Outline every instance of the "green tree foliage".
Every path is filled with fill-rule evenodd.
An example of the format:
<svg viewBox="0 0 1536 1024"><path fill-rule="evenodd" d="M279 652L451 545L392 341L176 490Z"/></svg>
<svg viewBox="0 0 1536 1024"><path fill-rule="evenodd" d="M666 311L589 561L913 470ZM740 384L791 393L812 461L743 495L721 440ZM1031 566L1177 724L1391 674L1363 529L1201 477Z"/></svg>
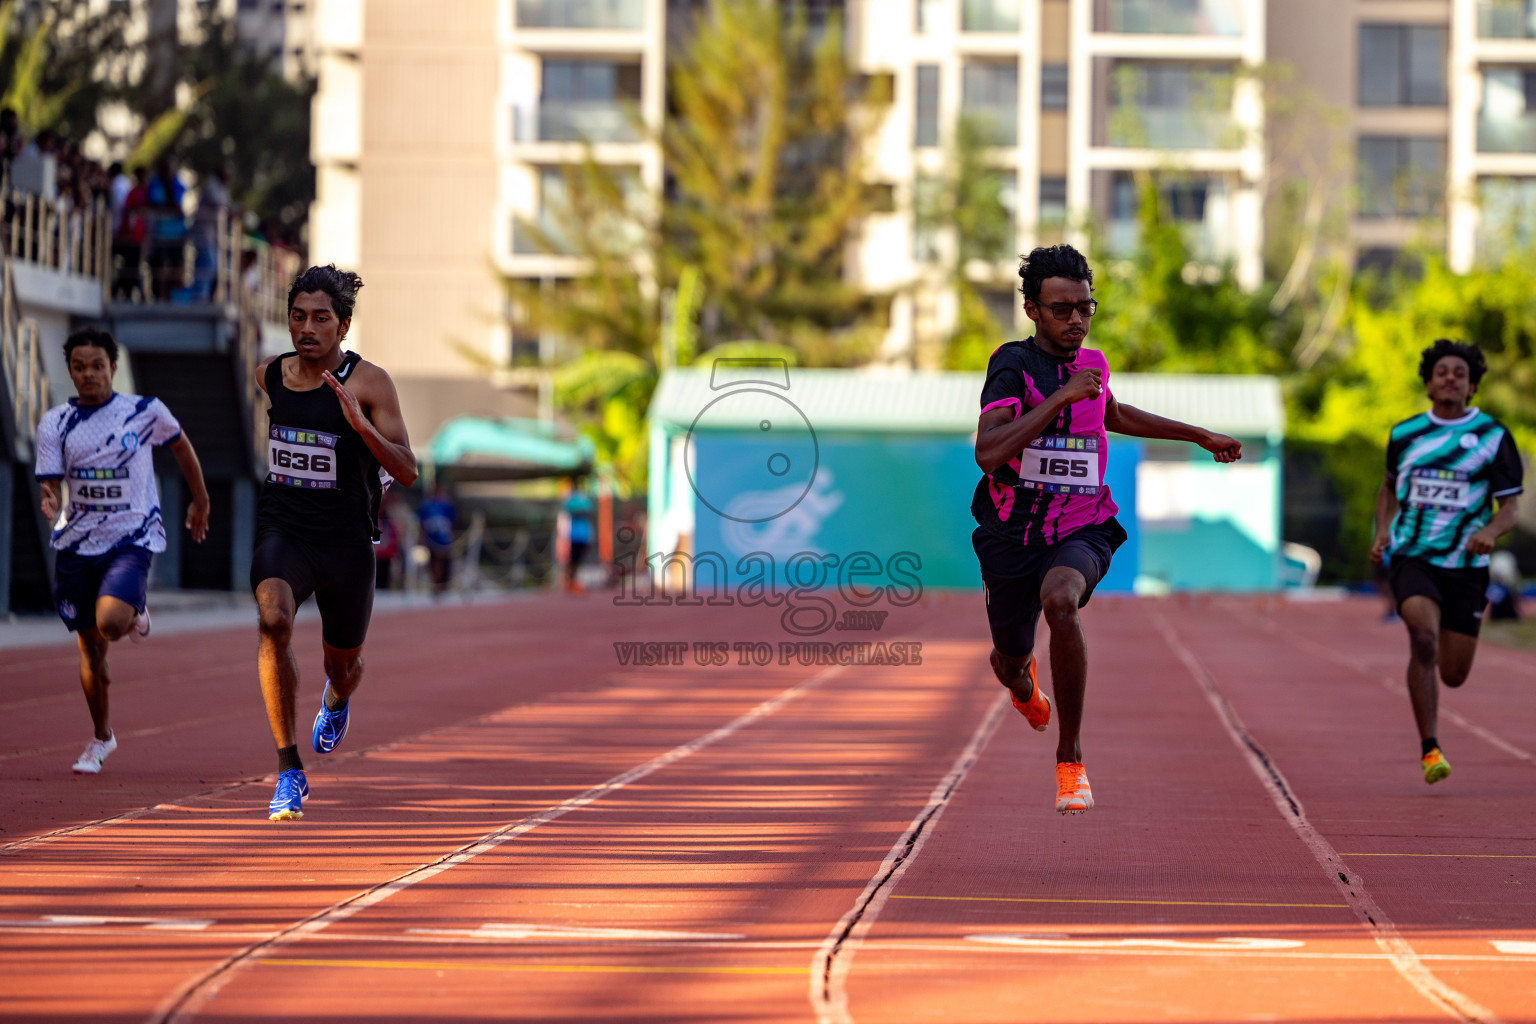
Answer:
<svg viewBox="0 0 1536 1024"><path fill-rule="evenodd" d="M942 249L941 237L948 234L953 259L945 268L946 283L955 290L958 302L957 324L946 344L944 364L947 369L984 369L992 351L1011 334L1012 323L998 324L982 297L977 279L992 277L999 262L1012 260L1015 231L1014 218L1004 202L1003 173L987 161L987 127L968 117L958 120L942 178L924 181L914 197L914 228ZM1016 293L1017 278L1008 277L1003 285Z"/></svg>
<svg viewBox="0 0 1536 1024"><path fill-rule="evenodd" d="M225 165L231 173L229 185L233 199L288 241L299 240L315 195L315 175L310 159L310 114L314 81L288 82L272 60L237 43L233 24L213 12L204 17L201 42L183 53L179 62L181 80L191 87L193 99L167 146L184 165L203 177Z"/></svg>
<svg viewBox="0 0 1536 1024"><path fill-rule="evenodd" d="M93 5L71 0L44 0L40 3L22 4L8 0L0 5L0 78L5 84L0 104L13 108L29 134L50 128L65 138L83 140L96 126L99 106L123 94L130 46L124 41L127 7L116 5Z"/></svg>
<svg viewBox="0 0 1536 1024"><path fill-rule="evenodd" d="M1331 478L1344 503L1344 546L1354 561L1334 569L1347 578L1362 578L1368 571L1364 556L1369 544L1376 491L1383 477L1385 447L1390 426L1429 407L1418 372L1421 351L1441 337L1478 344L1488 360L1488 372L1473 402L1509 426L1523 452L1536 450L1536 351L1536 251L1512 248L1503 258L1460 275L1450 271L1440 254L1424 254L1422 276L1416 279L1399 274L1384 282L1368 279L1356 282L1347 320L1349 343L1343 352L1291 378L1289 435L1324 452Z"/></svg>
<svg viewBox="0 0 1536 1024"><path fill-rule="evenodd" d="M1092 339L1118 370L1130 372L1237 373L1285 373L1296 327L1291 318L1274 316L1269 307L1270 286L1246 293L1237 283L1230 269L1194 262L1182 230L1166 210L1155 180L1149 175L1140 183L1139 242L1127 259L1101 262L1095 268L1095 292L1101 306L1093 324Z"/></svg>
<svg viewBox="0 0 1536 1024"><path fill-rule="evenodd" d="M508 287L525 326L553 333L575 359L556 373L556 404L582 418L600 453L611 456L622 480L639 487L644 481L644 417L657 367L693 355L704 363L725 351L782 352L810 365L852 365L868 355L882 332L886 297L868 295L847 281L844 268L849 245L876 201L863 181L863 151L889 98L882 79L864 80L848 65L838 23L812 33L801 7L746 0L719 0L698 13L668 70L669 116L654 140L661 151L668 187L661 197L646 194L633 170L586 160L565 169L557 196L546 190L540 221L519 223L518 232L545 252L575 256L583 267L579 278L561 283L515 282ZM665 353L658 345L665 326L680 323L687 328L687 345L670 332Z"/></svg>

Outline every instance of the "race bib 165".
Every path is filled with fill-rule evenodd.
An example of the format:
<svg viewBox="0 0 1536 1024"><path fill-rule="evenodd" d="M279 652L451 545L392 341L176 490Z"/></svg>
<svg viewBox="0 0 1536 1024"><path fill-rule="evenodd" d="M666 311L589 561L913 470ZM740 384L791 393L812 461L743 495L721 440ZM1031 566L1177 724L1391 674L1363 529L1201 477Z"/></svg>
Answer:
<svg viewBox="0 0 1536 1024"><path fill-rule="evenodd" d="M272 425L269 431L269 447L268 451L269 471L267 480L289 486L312 489L333 489L337 487L336 448L338 437L324 432L304 430Z"/></svg>
<svg viewBox="0 0 1536 1024"><path fill-rule="evenodd" d="M1031 442L1021 453L1018 488L1069 495L1093 495L1100 489L1102 453L1097 436L1041 436Z"/></svg>

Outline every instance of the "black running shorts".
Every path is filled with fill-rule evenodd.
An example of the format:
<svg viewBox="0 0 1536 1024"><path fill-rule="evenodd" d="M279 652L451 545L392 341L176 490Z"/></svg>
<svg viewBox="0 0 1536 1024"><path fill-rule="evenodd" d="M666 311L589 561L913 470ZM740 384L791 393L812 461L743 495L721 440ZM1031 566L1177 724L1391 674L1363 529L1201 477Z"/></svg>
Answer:
<svg viewBox="0 0 1536 1024"><path fill-rule="evenodd" d="M289 584L298 607L313 594L322 619L322 634L325 644L340 650L351 650L363 646L371 617L376 576L375 556L371 542L319 545L297 539L277 528L265 526L258 528L250 576L253 593L264 579L279 579Z"/></svg>
<svg viewBox="0 0 1536 1024"><path fill-rule="evenodd" d="M1398 610L1409 597L1418 596L1428 597L1441 607L1441 629L1473 637L1478 636L1487 600L1489 573L1488 568L1443 568L1416 557L1394 557L1390 560L1388 579Z"/></svg>
<svg viewBox="0 0 1536 1024"><path fill-rule="evenodd" d="M1040 591L1045 575L1054 567L1065 566L1079 571L1088 584L1078 606L1086 605L1095 588L1109 568L1113 554L1128 536L1113 516L1104 522L1081 529L1052 545L1024 545L992 533L979 526L973 533L973 544L979 561L994 647L1004 655L1020 659L1032 653L1037 625L1042 609Z"/></svg>

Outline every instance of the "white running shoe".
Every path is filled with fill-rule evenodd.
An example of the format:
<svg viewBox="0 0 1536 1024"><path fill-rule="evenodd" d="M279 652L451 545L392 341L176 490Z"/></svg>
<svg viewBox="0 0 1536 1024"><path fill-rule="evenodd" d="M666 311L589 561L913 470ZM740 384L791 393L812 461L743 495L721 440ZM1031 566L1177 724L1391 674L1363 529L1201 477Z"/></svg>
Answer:
<svg viewBox="0 0 1536 1024"><path fill-rule="evenodd" d="M73 766L73 772L83 774L94 774L99 773L104 762L108 755L117 749L118 744L114 734L105 741L93 738Z"/></svg>
<svg viewBox="0 0 1536 1024"><path fill-rule="evenodd" d="M137 615L129 635L130 641L134 643L141 643L149 636L151 629L151 618L147 607Z"/></svg>

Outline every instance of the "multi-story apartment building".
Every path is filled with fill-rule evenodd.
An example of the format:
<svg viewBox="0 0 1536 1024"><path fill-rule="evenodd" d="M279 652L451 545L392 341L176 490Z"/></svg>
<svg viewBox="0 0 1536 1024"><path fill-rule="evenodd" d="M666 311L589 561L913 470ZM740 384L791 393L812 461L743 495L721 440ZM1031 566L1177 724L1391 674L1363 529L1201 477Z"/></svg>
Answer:
<svg viewBox="0 0 1536 1024"><path fill-rule="evenodd" d="M870 0L849 10L854 59L866 70L891 72L897 84L891 118L878 142L873 173L913 200L926 181L942 176L957 125L963 117L985 127L989 161L1002 180L1000 192L1014 222L1014 238L992 267L965 267L997 319L1010 326L1023 318L1015 288L1016 254L1064 235L1082 245L1093 227L1103 256L1126 250L1136 242L1140 175L1150 175L1170 212L1184 223L1193 256L1212 265L1231 261L1241 282L1256 286L1261 276L1264 116L1261 87L1253 73L1265 58L1265 0ZM911 200L895 215L875 220L861 247L860 271L871 288L897 294L885 355L897 361L929 362L955 318L954 295L935 268L945 260L945 239L926 237L913 218Z"/></svg>
<svg viewBox="0 0 1536 1024"><path fill-rule="evenodd" d="M1536 4L1528 0L1290 0L1270 6L1270 60L1295 65L1301 79L1343 115L1340 126L1353 175L1348 179L1351 239L1360 264L1387 264L1407 245L1443 246L1451 267L1465 271L1480 257L1495 256L1513 241L1527 241L1536 208Z"/></svg>
<svg viewBox="0 0 1536 1024"><path fill-rule="evenodd" d="M874 141L867 173L897 197L892 210L872 216L850 254L849 271L872 292L894 296L881 362L931 366L956 321L952 238L924 228L913 214L922 190L943 176L958 122L967 117L982 127L1014 236L995 259L962 267L1002 323L1021 327L1015 254L1059 238L1092 243L1103 258L1134 244L1142 183L1154 182L1168 211L1182 223L1197 267L1230 264L1246 286L1261 280L1266 202L1278 184L1265 91L1281 64L1335 112L1313 144L1340 151L1333 191L1346 208L1359 258L1373 263L1426 238L1445 245L1454 266L1467 267L1514 219L1503 211L1536 206L1536 0L817 0L812 14L843 16L850 59L860 71L891 76L895 99ZM358 344L423 375L460 382L440 392L463 398L474 379L482 406L513 403L475 363L538 362L541 340L519 328L499 283L506 278L556 282L580 271L572 256L548 252L525 224L551 231L566 166L591 148L597 160L631 169L637 187L656 195L664 186L661 156L645 135L664 118L667 52L680 43L682 18L703 0L466 0L451 19L421 19L406 0L320 0L315 23L321 83L314 130L320 194L312 226L316 258L354 264L391 291L372 290L359 319Z"/></svg>

